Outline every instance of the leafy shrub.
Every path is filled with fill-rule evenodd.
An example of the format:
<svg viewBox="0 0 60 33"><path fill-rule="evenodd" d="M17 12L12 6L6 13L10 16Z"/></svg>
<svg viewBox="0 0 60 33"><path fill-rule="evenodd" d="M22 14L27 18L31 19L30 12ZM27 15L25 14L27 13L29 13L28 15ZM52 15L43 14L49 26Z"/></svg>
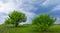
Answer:
<svg viewBox="0 0 60 33"><path fill-rule="evenodd" d="M48 14L42 14L36 17L32 20L32 24L35 25L34 28L35 30L40 31L44 31L48 29L48 27L50 27L53 23L54 25L54 23L56 20L57 19L52 17Z"/></svg>

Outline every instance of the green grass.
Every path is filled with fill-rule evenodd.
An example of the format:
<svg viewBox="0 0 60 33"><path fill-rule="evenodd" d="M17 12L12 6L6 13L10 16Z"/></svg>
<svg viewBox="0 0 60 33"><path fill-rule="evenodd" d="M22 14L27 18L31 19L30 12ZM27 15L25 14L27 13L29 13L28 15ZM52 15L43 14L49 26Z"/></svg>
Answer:
<svg viewBox="0 0 60 33"><path fill-rule="evenodd" d="M48 29L49 31L40 32L36 31L32 31L33 29L31 25L25 25L16 27L10 26L8 26L0 25L0 33L60 33L60 25L54 25L48 28L50 29Z"/></svg>

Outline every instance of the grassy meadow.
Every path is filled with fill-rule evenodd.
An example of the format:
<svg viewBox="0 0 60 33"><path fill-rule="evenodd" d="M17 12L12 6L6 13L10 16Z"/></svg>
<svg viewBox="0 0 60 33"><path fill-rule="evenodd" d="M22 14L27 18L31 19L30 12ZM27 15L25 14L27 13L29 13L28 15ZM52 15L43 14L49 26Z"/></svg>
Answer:
<svg viewBox="0 0 60 33"><path fill-rule="evenodd" d="M0 33L60 33L60 25L58 24L56 24L48 28L48 30L43 32L35 31L33 31L32 25L23 25L16 27L3 25L0 25Z"/></svg>

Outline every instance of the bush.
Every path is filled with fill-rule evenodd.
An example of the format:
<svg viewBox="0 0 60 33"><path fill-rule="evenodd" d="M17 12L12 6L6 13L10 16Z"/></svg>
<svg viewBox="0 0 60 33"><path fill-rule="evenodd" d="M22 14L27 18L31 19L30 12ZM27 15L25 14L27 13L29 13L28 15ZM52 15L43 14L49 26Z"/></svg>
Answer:
<svg viewBox="0 0 60 33"><path fill-rule="evenodd" d="M46 31L48 28L49 27L53 24L54 24L54 23L56 20L57 19L52 17L48 14L43 14L41 15L40 15L34 18L32 22L33 25L35 25L34 28L35 30L40 31Z"/></svg>

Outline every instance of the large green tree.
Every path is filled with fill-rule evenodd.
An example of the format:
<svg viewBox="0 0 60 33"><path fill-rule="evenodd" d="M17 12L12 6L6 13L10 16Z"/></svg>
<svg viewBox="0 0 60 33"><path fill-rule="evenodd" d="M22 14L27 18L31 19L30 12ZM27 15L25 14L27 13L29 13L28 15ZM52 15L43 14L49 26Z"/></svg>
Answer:
<svg viewBox="0 0 60 33"><path fill-rule="evenodd" d="M37 25L35 27L36 29L41 31L45 30L53 24L54 24L54 23L56 20L56 18L54 18L48 14L42 14L38 16L33 19L32 22L33 25Z"/></svg>
<svg viewBox="0 0 60 33"><path fill-rule="evenodd" d="M28 19L27 18L25 14L21 12L15 11L13 11L13 12L9 14L9 18L5 21L5 23L10 24L14 24L15 26L16 27L17 27L19 23L24 22Z"/></svg>

